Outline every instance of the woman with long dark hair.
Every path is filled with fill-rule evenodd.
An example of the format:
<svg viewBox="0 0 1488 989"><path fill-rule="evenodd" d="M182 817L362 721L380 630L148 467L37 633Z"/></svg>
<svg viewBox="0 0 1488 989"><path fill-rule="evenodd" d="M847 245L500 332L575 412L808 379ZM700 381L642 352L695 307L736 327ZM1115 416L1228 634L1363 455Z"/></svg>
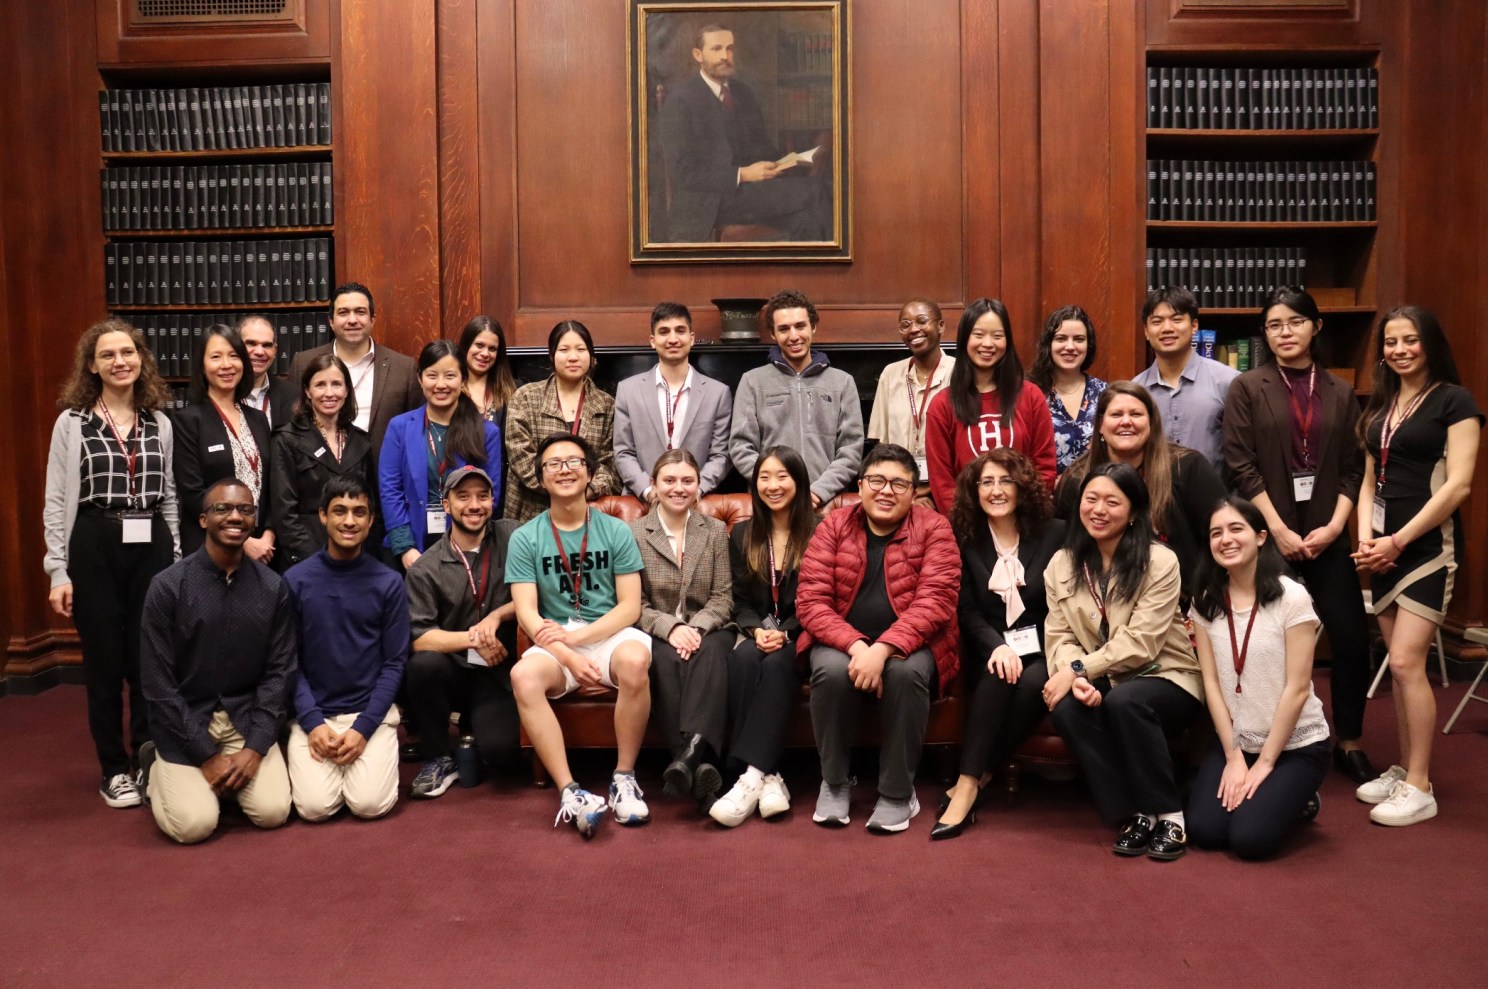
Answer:
<svg viewBox="0 0 1488 989"><path fill-rule="evenodd" d="M555 325L549 335L548 350L554 371L547 379L522 385L509 402L507 442L508 469L505 499L505 517L524 523L547 508L548 497L539 485L536 467L536 446L549 435L565 432L584 437L600 458L585 495L589 501L620 491L613 450L614 398L594 384L591 375L596 363L592 336L584 323L565 319Z"/></svg>
<svg viewBox="0 0 1488 989"><path fill-rule="evenodd" d="M457 357L467 368L465 389L486 421L494 423L504 431L507 404L517 387L508 357L504 332L499 322L487 315L477 315L470 320L462 331L457 346Z"/></svg>
<svg viewBox="0 0 1488 989"><path fill-rule="evenodd" d="M267 565L273 561L277 539L271 527L268 495L272 488L270 425L263 413L243 403L252 388L249 354L237 330L220 323L207 327L196 346L188 392L189 406L174 413L175 440L173 469L180 506L182 551L189 554L203 545L205 534L200 522L203 495L215 482L235 477L249 487L257 511L254 534L246 541L244 551L249 557Z"/></svg>
<svg viewBox="0 0 1488 989"><path fill-rule="evenodd" d="M1070 305L1055 310L1048 317L1038 340L1033 364L1028 374L1028 381L1036 385L1045 393L1053 424L1057 472L1062 474L1088 449L1096 422L1096 405L1107 383L1087 372L1097 356L1096 332L1090 316L1080 306Z"/></svg>
<svg viewBox="0 0 1488 989"><path fill-rule="evenodd" d="M1358 435L1366 447L1365 478L1358 504L1358 551L1353 555L1358 569L1369 575L1375 613L1389 656L1401 762L1355 791L1359 800L1375 805L1370 816L1377 823L1399 827L1432 818L1438 812L1429 776L1432 733L1435 729L1435 699L1426 672L1426 658L1449 605L1463 540L1459 510L1470 489L1483 419L1471 393L1462 387L1447 339L1434 313L1417 306L1400 306L1384 314L1379 321L1373 391L1358 423Z"/></svg>
<svg viewBox="0 0 1488 989"><path fill-rule="evenodd" d="M1210 556L1201 568L1191 612L1206 701L1217 738L1192 788L1187 813L1190 837L1201 847L1232 850L1242 858L1270 857L1297 821L1315 816L1320 802L1316 792L1329 769L1329 728L1311 682L1317 616L1307 590L1290 576L1258 506L1232 493L1212 513L1209 534Z"/></svg>
<svg viewBox="0 0 1488 989"><path fill-rule="evenodd" d="M1333 756L1336 767L1360 785L1378 776L1362 749L1370 645L1363 597L1349 555L1353 544L1348 530L1363 479L1364 455L1355 431L1359 408L1351 386L1323 369L1316 353L1324 323L1314 299L1302 288L1286 287L1272 291L1261 311L1261 323L1274 360L1242 374L1230 385L1223 420L1223 454L1234 487L1260 510L1273 545L1307 585L1333 652L1330 679L1333 716L1339 739Z"/></svg>
<svg viewBox="0 0 1488 989"><path fill-rule="evenodd" d="M138 747L148 739L146 707L139 678L140 622L146 593L154 575L169 565L179 550L178 509L172 466L173 428L163 410L172 399L141 332L126 322L113 317L88 327L77 344L71 372L57 403L62 410L54 425L47 467L44 510L45 568L50 579L49 603L56 614L74 619L80 640L89 725L102 774L99 792L109 807L137 807L141 800L136 774ZM129 695L129 744L126 749L122 689L126 683Z"/></svg>
<svg viewBox="0 0 1488 989"><path fill-rule="evenodd" d="M933 398L926 414L925 445L931 491L938 510L948 514L954 504L955 480L967 464L992 448L1011 447L1029 457L1051 490L1056 478L1053 426L1047 403L1039 387L1024 382L1023 366L1016 350L1007 309L999 299L978 298L965 307L958 325L954 365L948 387Z"/></svg>
<svg viewBox="0 0 1488 989"><path fill-rule="evenodd" d="M984 780L991 769L1005 762L1019 743L1031 734L1043 718L1042 689L1047 679L1042 630L1048 610L1044 581L1046 567L1063 540L1064 523L1051 520L1050 494L1030 461L1015 450L1000 448L979 456L960 474L951 522L961 548L962 576L958 612L969 698L958 778L930 835L934 841L956 837L974 819Z"/></svg>
<svg viewBox="0 0 1488 989"><path fill-rule="evenodd" d="M271 520L278 535L281 566L285 569L311 556L326 545L327 534L319 515L322 490L331 477L356 477L371 491L373 485L371 440L367 433L354 425L357 407L349 369L329 350L308 362L300 378L299 393L292 419L274 433L272 442L274 471L270 502Z"/></svg>
<svg viewBox="0 0 1488 989"><path fill-rule="evenodd" d="M451 341L439 339L424 346L416 364L426 404L391 420L377 461L382 515L387 531L385 543L407 569L431 542L445 533L447 519L439 496L445 475L460 466L480 466L490 477L494 486L500 486L503 467L501 432L495 424L484 420L463 387L466 371Z"/></svg>
<svg viewBox="0 0 1488 989"><path fill-rule="evenodd" d="M1078 494L1087 476L1098 467L1112 463L1123 463L1133 468L1144 482L1149 495L1151 523L1157 535L1178 557L1184 591L1188 593L1204 555L1209 511L1226 493L1220 478L1205 458L1188 448L1167 441L1155 403L1145 388L1127 380L1110 383L1098 400L1096 414L1097 427L1088 451L1065 472L1055 492L1055 515L1072 520L1078 511Z"/></svg>
<svg viewBox="0 0 1488 989"><path fill-rule="evenodd" d="M1179 603L1181 590L1178 557L1158 541L1151 523L1149 490L1133 466L1108 462L1088 471L1077 490L1078 522L1068 525L1064 547L1053 557L1046 579L1049 609L1044 642L1050 675L1042 693L1058 730L1078 758L1102 818L1109 824L1125 822L1112 848L1116 855L1176 859L1187 850L1183 802L1166 736L1193 722L1202 710L1202 683Z"/></svg>
<svg viewBox="0 0 1488 989"><path fill-rule="evenodd" d="M778 770L791 713L799 694L805 657L796 655L800 626L794 607L800 562L818 520L811 506L809 475L803 458L789 446L767 447L756 462L751 488L752 517L734 525L729 542L735 609L732 621L743 638L734 647L728 662L729 713L733 731L727 762L740 773L732 788L713 805L709 816L724 826L737 826L757 810L766 819L788 811L790 794Z"/></svg>

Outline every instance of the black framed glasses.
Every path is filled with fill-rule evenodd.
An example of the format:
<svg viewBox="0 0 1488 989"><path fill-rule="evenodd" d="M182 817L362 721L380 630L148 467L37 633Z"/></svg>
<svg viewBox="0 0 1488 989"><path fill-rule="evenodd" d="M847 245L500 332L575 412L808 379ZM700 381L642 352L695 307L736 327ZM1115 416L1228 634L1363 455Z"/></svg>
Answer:
<svg viewBox="0 0 1488 989"><path fill-rule="evenodd" d="M887 486L895 495L903 495L913 490L913 484L910 480L902 478L890 478L880 474L865 475L861 480L871 491L881 491Z"/></svg>

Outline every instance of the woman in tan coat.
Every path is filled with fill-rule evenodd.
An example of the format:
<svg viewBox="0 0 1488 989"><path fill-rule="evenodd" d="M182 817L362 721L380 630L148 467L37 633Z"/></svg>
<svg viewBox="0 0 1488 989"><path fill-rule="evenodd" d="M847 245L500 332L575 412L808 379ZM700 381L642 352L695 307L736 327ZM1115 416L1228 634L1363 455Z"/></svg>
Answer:
<svg viewBox="0 0 1488 989"><path fill-rule="evenodd" d="M1049 679L1042 692L1058 729L1080 761L1102 818L1109 823L1126 822L1112 849L1120 855L1176 859L1187 849L1181 798L1166 737L1203 713L1201 673L1179 608L1180 580L1177 556L1154 538L1147 489L1135 469L1118 462L1092 468L1079 487L1078 522L1068 528L1064 547L1050 562L1045 581L1049 610L1044 632Z"/></svg>

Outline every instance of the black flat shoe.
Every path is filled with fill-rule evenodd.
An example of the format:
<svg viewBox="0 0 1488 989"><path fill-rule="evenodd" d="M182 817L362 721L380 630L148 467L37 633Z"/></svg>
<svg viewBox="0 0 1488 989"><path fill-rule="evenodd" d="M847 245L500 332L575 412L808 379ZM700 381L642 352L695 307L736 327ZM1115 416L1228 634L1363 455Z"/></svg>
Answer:
<svg viewBox="0 0 1488 989"><path fill-rule="evenodd" d="M1127 856L1139 856L1146 852L1153 839L1153 826L1143 815L1134 815L1130 822L1124 827L1113 844L1113 852L1118 855Z"/></svg>
<svg viewBox="0 0 1488 989"><path fill-rule="evenodd" d="M692 793L704 813L709 812L722 791L722 777L713 760L705 757L712 753L705 753L701 757L693 776Z"/></svg>
<svg viewBox="0 0 1488 989"><path fill-rule="evenodd" d="M1321 798L1320 793L1315 792L1308 800L1299 816L1299 820L1304 823L1310 822L1316 819L1320 812L1321 802Z"/></svg>
<svg viewBox="0 0 1488 989"><path fill-rule="evenodd" d="M1380 774L1372 764L1362 749L1346 750L1336 747L1333 752L1333 763L1335 768L1357 784L1361 785L1377 779Z"/></svg>
<svg viewBox="0 0 1488 989"><path fill-rule="evenodd" d="M1147 849L1148 858L1164 861L1176 860L1186 853L1186 836L1183 828L1174 821L1160 820L1157 824Z"/></svg>
<svg viewBox="0 0 1488 989"><path fill-rule="evenodd" d="M930 833L930 839L934 841L951 839L960 836L965 828L976 822L976 811L974 807L961 821L954 823L945 823L937 822L933 827Z"/></svg>

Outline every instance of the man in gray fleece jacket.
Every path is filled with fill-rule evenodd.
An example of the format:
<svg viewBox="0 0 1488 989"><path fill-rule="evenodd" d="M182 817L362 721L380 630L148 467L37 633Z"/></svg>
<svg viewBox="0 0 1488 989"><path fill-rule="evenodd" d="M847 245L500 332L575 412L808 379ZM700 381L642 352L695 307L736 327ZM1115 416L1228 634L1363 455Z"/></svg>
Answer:
<svg viewBox="0 0 1488 989"><path fill-rule="evenodd" d="M784 289L768 301L763 310L777 345L771 349L768 365L744 373L735 394L729 452L734 466L747 481L751 479L761 451L777 445L790 446L802 455L810 477L813 508L819 508L854 483L863 453L864 433L861 405L854 380L846 372L830 367L826 355L811 350L819 319L816 309L802 293Z"/></svg>

